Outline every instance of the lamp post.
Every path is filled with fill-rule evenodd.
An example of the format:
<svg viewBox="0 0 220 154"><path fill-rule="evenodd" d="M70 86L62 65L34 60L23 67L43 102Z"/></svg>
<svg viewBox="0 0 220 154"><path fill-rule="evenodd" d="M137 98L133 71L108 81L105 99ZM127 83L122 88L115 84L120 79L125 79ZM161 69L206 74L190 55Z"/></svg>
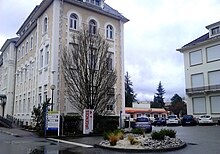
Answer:
<svg viewBox="0 0 220 154"><path fill-rule="evenodd" d="M55 85L51 85L50 88L52 90L52 94L51 98L52 96L51 101L52 99L51 107L51 111L53 111L53 92L56 87Z"/></svg>

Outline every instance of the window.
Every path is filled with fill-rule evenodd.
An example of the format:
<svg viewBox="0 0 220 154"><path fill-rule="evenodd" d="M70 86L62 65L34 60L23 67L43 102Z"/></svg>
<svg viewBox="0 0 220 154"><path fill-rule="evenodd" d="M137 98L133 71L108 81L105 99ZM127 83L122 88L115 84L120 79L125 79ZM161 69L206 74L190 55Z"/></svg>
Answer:
<svg viewBox="0 0 220 154"><path fill-rule="evenodd" d="M220 96L212 96L210 97L211 107L211 112L214 113L220 113Z"/></svg>
<svg viewBox="0 0 220 154"><path fill-rule="evenodd" d="M110 25L109 24L106 28L106 37L110 39L113 39L113 27Z"/></svg>
<svg viewBox="0 0 220 154"><path fill-rule="evenodd" d="M24 55L24 45L22 48L22 56L21 57L25 56Z"/></svg>
<svg viewBox="0 0 220 154"><path fill-rule="evenodd" d="M209 84L210 85L220 85L220 70L216 71L208 72Z"/></svg>
<svg viewBox="0 0 220 154"><path fill-rule="evenodd" d="M89 23L89 33L94 34L96 34L97 24L95 20L90 20Z"/></svg>
<svg viewBox="0 0 220 154"><path fill-rule="evenodd" d="M195 74L191 76L191 83L192 81L191 85L192 83L192 88L199 87L203 87L204 86L204 82L203 73L199 73L201 74Z"/></svg>
<svg viewBox="0 0 220 154"><path fill-rule="evenodd" d="M20 59L21 55L21 52L19 48L18 52L17 59Z"/></svg>
<svg viewBox="0 0 220 154"><path fill-rule="evenodd" d="M28 52L28 42L26 42L26 50L25 54L29 53Z"/></svg>
<svg viewBox="0 0 220 154"><path fill-rule="evenodd" d="M97 6L100 6L101 4L100 0L86 0L86 2L90 3Z"/></svg>
<svg viewBox="0 0 220 154"><path fill-rule="evenodd" d="M44 18L43 27L43 34L47 33L48 29L48 21L47 17Z"/></svg>
<svg viewBox="0 0 220 154"><path fill-rule="evenodd" d="M141 117L141 113L137 113L137 117Z"/></svg>
<svg viewBox="0 0 220 154"><path fill-rule="evenodd" d="M45 59L45 65L48 65L49 61L49 45L46 46Z"/></svg>
<svg viewBox="0 0 220 154"><path fill-rule="evenodd" d="M205 97L200 97L198 98L192 98L193 108L194 115L195 114L205 114L206 112L206 110Z"/></svg>
<svg viewBox="0 0 220 154"><path fill-rule="evenodd" d="M77 30L78 28L78 19L77 15L72 13L70 16L70 26L69 24L70 28L71 29Z"/></svg>
<svg viewBox="0 0 220 154"><path fill-rule="evenodd" d="M107 110L109 111L113 111L113 105L107 105Z"/></svg>
<svg viewBox="0 0 220 154"><path fill-rule="evenodd" d="M198 51L194 51L189 53L190 61L190 66L201 64L202 64L202 50L196 50Z"/></svg>
<svg viewBox="0 0 220 154"><path fill-rule="evenodd" d="M110 54L107 58L107 70L113 70L113 55L115 54L112 53L108 53Z"/></svg>
<svg viewBox="0 0 220 154"><path fill-rule="evenodd" d="M211 34L214 35L218 34L220 32L219 27L214 27L216 28L211 29Z"/></svg>
<svg viewBox="0 0 220 154"><path fill-rule="evenodd" d="M220 60L220 45L215 45L217 46L208 47L206 51L207 53L207 62L216 61L216 60Z"/></svg>
<svg viewBox="0 0 220 154"><path fill-rule="evenodd" d="M33 49L33 37L31 37L30 40L30 50Z"/></svg>
<svg viewBox="0 0 220 154"><path fill-rule="evenodd" d="M44 67L43 66L43 50L41 50L40 53L40 68Z"/></svg>

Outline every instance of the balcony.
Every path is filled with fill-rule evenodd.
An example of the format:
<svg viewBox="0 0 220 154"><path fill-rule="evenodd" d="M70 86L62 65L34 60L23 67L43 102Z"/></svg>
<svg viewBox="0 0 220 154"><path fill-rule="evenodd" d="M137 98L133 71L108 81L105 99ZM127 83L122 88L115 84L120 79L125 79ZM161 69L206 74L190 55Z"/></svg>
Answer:
<svg viewBox="0 0 220 154"><path fill-rule="evenodd" d="M191 88L186 89L186 93L187 95L198 94L206 94L214 92L220 92L220 84L216 85L205 86L201 87Z"/></svg>

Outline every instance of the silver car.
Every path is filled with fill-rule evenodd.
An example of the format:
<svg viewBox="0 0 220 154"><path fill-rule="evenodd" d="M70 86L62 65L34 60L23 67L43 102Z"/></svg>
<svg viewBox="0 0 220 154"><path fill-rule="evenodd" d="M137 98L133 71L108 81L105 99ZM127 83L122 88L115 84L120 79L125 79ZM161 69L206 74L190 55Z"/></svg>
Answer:
<svg viewBox="0 0 220 154"><path fill-rule="evenodd" d="M138 117L136 120L134 128L139 128L143 129L147 132L150 133L152 130L152 126L150 120L150 118L146 117Z"/></svg>

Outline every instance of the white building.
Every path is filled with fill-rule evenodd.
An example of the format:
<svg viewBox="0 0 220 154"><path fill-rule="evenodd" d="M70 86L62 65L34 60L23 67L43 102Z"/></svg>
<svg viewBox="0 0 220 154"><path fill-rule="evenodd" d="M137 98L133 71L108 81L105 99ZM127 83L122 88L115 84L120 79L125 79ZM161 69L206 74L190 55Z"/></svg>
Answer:
<svg viewBox="0 0 220 154"><path fill-rule="evenodd" d="M1 49L0 62L0 94L6 96L6 98L4 108L4 116L8 115L6 114L13 115L14 96L15 70L16 65L15 67L16 52L15 43L17 42L18 38L11 38L13 39L8 39L4 44ZM0 116L3 116L3 99L0 98Z"/></svg>
<svg viewBox="0 0 220 154"><path fill-rule="evenodd" d="M214 117L220 117L220 22L217 22L210 25L206 26L208 33L200 37L185 45L181 48L176 50L184 54L185 76L186 90L187 98L187 110L188 114L191 114L197 116L204 114L208 114Z"/></svg>
<svg viewBox="0 0 220 154"><path fill-rule="evenodd" d="M113 53L113 66L117 73L117 80L114 91L117 102L110 107L112 114L119 115L120 111L124 111L124 31L124 25L128 20L118 12L105 3L104 0L43 0L39 6L36 6L17 32L19 38L16 42L15 46L17 55L16 60L16 71L11 73L16 75L16 80L14 85L12 82L7 83L14 86L14 103L12 100L11 110L13 110L12 114L13 116L26 124L30 124L31 120L31 112L34 105L37 106L43 103L46 98L51 98L52 93L53 91L53 110L58 110L62 113L67 114L75 113L70 104L67 100L65 94L65 86L61 68L61 57L63 49L68 46L71 41L72 35L78 33L81 29L83 25L92 26L95 31L100 30L101 35L103 35L110 44L111 46L109 50ZM52 85L56 87L52 92L51 88ZM7 112L6 114L11 114L11 112Z"/></svg>

